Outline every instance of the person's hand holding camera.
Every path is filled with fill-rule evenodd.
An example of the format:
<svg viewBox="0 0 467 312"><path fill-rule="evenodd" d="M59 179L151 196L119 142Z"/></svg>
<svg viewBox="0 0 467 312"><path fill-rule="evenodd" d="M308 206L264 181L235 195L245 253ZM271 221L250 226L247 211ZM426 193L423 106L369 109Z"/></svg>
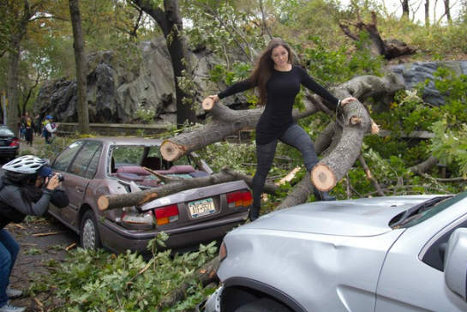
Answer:
<svg viewBox="0 0 467 312"><path fill-rule="evenodd" d="M46 189L52 191L54 190L60 185L61 181L60 175L56 173L51 177L48 180L47 184Z"/></svg>

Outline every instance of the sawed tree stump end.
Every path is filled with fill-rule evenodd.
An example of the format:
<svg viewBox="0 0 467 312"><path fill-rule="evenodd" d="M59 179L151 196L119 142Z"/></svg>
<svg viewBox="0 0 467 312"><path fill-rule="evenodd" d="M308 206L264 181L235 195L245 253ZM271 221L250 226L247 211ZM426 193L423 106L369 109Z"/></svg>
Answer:
<svg viewBox="0 0 467 312"><path fill-rule="evenodd" d="M169 140L164 140L161 145L160 150L162 157L169 162L174 161L181 157L183 154L184 156L184 151L183 146L177 144Z"/></svg>
<svg viewBox="0 0 467 312"><path fill-rule="evenodd" d="M331 190L337 183L336 177L334 173L327 165L323 164L318 164L311 170L311 181L314 186L320 191L326 192Z"/></svg>

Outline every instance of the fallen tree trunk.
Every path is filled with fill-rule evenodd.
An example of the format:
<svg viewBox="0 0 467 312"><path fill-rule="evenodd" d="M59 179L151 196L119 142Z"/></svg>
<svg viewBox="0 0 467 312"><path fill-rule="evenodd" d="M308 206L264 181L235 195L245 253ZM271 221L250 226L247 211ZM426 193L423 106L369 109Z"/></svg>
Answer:
<svg viewBox="0 0 467 312"><path fill-rule="evenodd" d="M362 105L353 101L345 107L343 119L344 126L338 142L331 152L314 167L311 173L311 179L315 187L321 191L330 191L352 166L360 154L364 134L369 131L371 124L371 119L366 109L362 109Z"/></svg>
<svg viewBox="0 0 467 312"><path fill-rule="evenodd" d="M310 179L310 175L308 172L303 179L293 187L293 189L288 195L274 210L278 210L294 206L303 203L307 201L308 197L313 190L313 186Z"/></svg>
<svg viewBox="0 0 467 312"><path fill-rule="evenodd" d="M98 206L100 210L112 209L125 207L138 206L155 199L188 189L195 188L239 180L244 180L251 188L252 178L229 169L225 168L220 172L209 176L190 179L176 180L173 181L158 187L136 192L110 195L102 195L98 200ZM265 192L269 192L274 193L278 187L268 182L265 186Z"/></svg>
<svg viewBox="0 0 467 312"><path fill-rule="evenodd" d="M357 11L357 22L340 22L339 26L346 36L357 42L361 43L362 39L361 33L365 31L369 38L368 42L364 42L372 55L377 56L382 56L389 60L401 56L414 54L416 50L400 40L393 39L387 40L383 40L379 32L377 25L377 18L375 12L371 12L371 22L367 23L363 22ZM350 30L350 26L355 27L358 31L358 33L354 33Z"/></svg>

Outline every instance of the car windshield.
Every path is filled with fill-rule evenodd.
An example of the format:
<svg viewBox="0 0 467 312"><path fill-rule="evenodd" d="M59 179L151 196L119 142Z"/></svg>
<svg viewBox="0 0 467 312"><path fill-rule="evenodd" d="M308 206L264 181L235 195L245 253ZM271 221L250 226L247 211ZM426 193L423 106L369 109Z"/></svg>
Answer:
<svg viewBox="0 0 467 312"><path fill-rule="evenodd" d="M420 223L432 217L442 211L446 209L454 204L467 197L467 192L463 192L455 196L441 196L433 198L413 208L408 210L401 215L397 216L397 219L391 221L390 226L393 228L406 228L411 227Z"/></svg>

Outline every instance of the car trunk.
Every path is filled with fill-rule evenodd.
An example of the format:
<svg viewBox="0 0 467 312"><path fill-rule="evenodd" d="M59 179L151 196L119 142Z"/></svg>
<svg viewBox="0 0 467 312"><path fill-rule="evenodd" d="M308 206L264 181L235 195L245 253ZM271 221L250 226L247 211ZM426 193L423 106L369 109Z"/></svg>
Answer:
<svg viewBox="0 0 467 312"><path fill-rule="evenodd" d="M248 187L244 181L233 181L199 188L186 190L154 200L141 206L141 211L153 211L157 221L157 228L162 230L176 227L180 227L207 222L217 219L247 212L251 204L251 194ZM161 223L163 218L167 219Z"/></svg>

